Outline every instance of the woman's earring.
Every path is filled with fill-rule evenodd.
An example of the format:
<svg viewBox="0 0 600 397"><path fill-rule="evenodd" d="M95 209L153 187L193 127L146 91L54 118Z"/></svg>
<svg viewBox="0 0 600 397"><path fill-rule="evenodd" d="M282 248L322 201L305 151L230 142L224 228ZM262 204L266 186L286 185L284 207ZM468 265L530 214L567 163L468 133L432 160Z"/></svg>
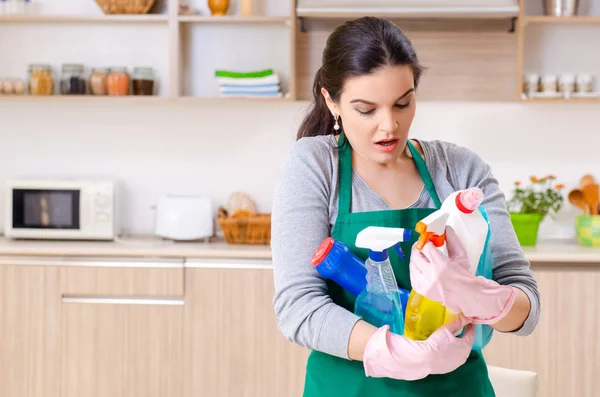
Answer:
<svg viewBox="0 0 600 397"><path fill-rule="evenodd" d="M340 128L338 121L338 115L337 117L336 115L335 120L334 130L338 131Z"/></svg>

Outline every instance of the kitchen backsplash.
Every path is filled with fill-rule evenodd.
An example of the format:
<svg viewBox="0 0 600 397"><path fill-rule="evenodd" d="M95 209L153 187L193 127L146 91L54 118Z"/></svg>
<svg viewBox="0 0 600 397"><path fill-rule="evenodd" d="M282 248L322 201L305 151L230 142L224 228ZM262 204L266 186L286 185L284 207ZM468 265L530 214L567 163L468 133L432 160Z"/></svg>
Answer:
<svg viewBox="0 0 600 397"><path fill-rule="evenodd" d="M129 233L145 234L154 232L154 212L152 208L161 193L205 194L211 197L216 210L234 190L247 192L255 199L261 211L270 211L273 191L281 160L294 141L296 128L308 103L265 102L259 101L122 104L106 102L91 103L22 101L2 102L0 106L0 181L19 176L112 176L122 181L124 188L124 226ZM526 179L531 175L555 174L568 187L574 186L583 173L592 172L600 179L600 166L597 155L600 139L598 132L598 107L591 104L570 105L498 103L428 103L420 102L412 132L414 137L452 141L475 150L491 165L505 192L510 193L514 179ZM571 238L573 217L578 213L567 203L557 222L549 221L542 225L540 237ZM4 208L4 194L0 198L0 208ZM5 214L0 210L0 222Z"/></svg>

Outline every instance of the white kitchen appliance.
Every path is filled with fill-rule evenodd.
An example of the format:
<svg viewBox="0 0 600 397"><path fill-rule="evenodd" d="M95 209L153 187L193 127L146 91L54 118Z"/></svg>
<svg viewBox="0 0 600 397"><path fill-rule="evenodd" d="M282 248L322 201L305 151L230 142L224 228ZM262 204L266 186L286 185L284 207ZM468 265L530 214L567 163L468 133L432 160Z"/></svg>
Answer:
<svg viewBox="0 0 600 397"><path fill-rule="evenodd" d="M173 195L167 194L159 197L156 209L156 215L155 234L160 237L175 240L194 240L207 239L213 236L214 232L214 221L211 201L208 197L189 195Z"/></svg>
<svg viewBox="0 0 600 397"><path fill-rule="evenodd" d="M37 239L96 240L113 240L118 236L117 189L117 183L113 180L45 179L21 179L6 181L5 218L4 235L10 238Z"/></svg>

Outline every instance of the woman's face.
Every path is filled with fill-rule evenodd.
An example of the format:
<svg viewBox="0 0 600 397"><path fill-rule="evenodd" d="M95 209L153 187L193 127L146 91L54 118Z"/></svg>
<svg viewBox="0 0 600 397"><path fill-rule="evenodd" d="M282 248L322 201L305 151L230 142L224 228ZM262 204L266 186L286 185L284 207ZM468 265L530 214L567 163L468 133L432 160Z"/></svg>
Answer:
<svg viewBox="0 0 600 397"><path fill-rule="evenodd" d="M338 103L333 102L326 90L322 90L330 110L342 120L344 133L352 146L354 151L369 162L380 164L386 164L395 162L406 147L409 131L416 111L413 70L409 65L400 65L378 69L370 74L350 78L346 80Z"/></svg>

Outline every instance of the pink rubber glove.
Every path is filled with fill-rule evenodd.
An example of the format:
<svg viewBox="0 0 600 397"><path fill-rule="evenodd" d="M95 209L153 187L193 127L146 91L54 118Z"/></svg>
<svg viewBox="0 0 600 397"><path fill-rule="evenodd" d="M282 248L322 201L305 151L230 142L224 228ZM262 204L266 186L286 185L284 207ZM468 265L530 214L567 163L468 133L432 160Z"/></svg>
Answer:
<svg viewBox="0 0 600 397"><path fill-rule="evenodd" d="M427 243L421 252L413 246L410 263L410 274L412 287L418 293L430 299L441 303L448 308L469 318L476 324L493 324L499 321L507 314L514 303L516 296L516 288L509 286L501 285L494 281L480 276L476 276L469 272L469 264L466 253L460 241L449 226L446 231L446 241L448 253L448 258L431 243Z"/></svg>
<svg viewBox="0 0 600 397"><path fill-rule="evenodd" d="M402 380L415 380L424 378L431 374L443 374L451 372L465 363L471 351L474 338L474 328L472 324L467 325L468 321L464 316L458 316L455 320L437 330L425 341L415 341L399 335L389 332L389 326L384 326L378 329L368 342L363 357L363 362L366 376L381 378L385 377ZM465 334L459 338L452 334L461 329L467 324Z"/></svg>

